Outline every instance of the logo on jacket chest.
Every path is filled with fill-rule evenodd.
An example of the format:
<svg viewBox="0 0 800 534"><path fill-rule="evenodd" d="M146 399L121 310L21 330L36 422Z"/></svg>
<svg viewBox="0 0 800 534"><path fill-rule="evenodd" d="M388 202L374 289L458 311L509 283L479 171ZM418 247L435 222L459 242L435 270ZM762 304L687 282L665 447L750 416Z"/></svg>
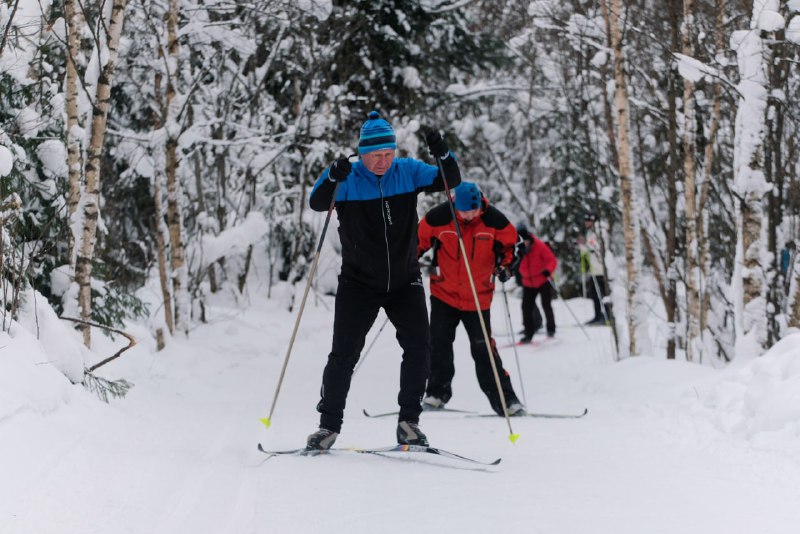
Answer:
<svg viewBox="0 0 800 534"><path fill-rule="evenodd" d="M391 225L393 224L391 214L390 206L388 200L384 200L384 202L386 217L388 224Z"/></svg>

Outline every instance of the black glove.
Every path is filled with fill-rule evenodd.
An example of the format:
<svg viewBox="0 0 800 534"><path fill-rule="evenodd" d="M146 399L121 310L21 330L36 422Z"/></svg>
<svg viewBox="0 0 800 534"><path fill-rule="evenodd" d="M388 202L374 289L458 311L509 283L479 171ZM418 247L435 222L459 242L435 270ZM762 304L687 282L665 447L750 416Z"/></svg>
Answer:
<svg viewBox="0 0 800 534"><path fill-rule="evenodd" d="M342 182L346 180L351 171L352 166L348 159L343 157L335 161L331 166L329 172L329 180L336 182Z"/></svg>
<svg viewBox="0 0 800 534"><path fill-rule="evenodd" d="M512 275L508 268L502 266L498 266L495 270L495 275L500 282L504 283L510 279Z"/></svg>
<svg viewBox="0 0 800 534"><path fill-rule="evenodd" d="M551 274L551 272L547 269L543 269L541 272L542 275L547 278L550 278Z"/></svg>
<svg viewBox="0 0 800 534"><path fill-rule="evenodd" d="M440 133L435 130L429 130L426 134L426 141L430 153L434 158L443 159L447 157L449 153L449 148Z"/></svg>

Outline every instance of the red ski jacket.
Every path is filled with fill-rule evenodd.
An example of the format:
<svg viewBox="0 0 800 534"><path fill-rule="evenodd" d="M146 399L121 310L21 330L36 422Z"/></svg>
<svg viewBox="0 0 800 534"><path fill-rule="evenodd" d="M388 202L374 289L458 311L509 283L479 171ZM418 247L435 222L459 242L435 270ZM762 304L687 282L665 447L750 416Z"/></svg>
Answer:
<svg viewBox="0 0 800 534"><path fill-rule="evenodd" d="M462 311L476 311L475 302L462 256L448 203L443 203L430 210L419 224L418 235L418 257L433 247L434 256L432 265L436 274L431 274L430 283L431 294L445 303ZM490 308L494 291L493 272L497 265L509 266L513 258L513 247L517 240L517 232L505 216L483 198L481 215L468 223L457 217L462 234L481 309L485 310Z"/></svg>
<svg viewBox="0 0 800 534"><path fill-rule="evenodd" d="M554 274L558 261L549 246L539 239L532 237L533 241L529 250L522 259L519 268L523 286L537 288L542 286L547 283L547 278L541 273L545 269Z"/></svg>

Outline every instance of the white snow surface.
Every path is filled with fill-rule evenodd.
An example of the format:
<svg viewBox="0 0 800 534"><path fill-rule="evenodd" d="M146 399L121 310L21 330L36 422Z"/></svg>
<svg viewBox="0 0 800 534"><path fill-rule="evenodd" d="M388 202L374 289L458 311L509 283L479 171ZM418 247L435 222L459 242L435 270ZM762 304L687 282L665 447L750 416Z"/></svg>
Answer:
<svg viewBox="0 0 800 534"><path fill-rule="evenodd" d="M264 289L249 295L250 305L245 311L222 298L206 309L209 322L170 340L165 351L156 352L144 326L130 325L140 344L96 372L110 379L123 377L136 384L126 398L106 405L48 365L52 343L65 337L51 328L40 341L18 325L0 338L0 531L5 534L140 533L148 534L374 532L454 533L658 533L795 534L800 523L800 335L789 335L763 357L722 370L645 355L614 363L608 327L586 327L587 339L562 301L554 302L558 330L556 341L517 349L529 410L536 412L590 412L582 419L513 418L510 423L521 438L512 446L505 419L424 412L420 423L434 446L484 460L503 457L499 466L484 469L427 455L388 458L345 452L316 457L264 457L255 444L278 450L302 446L319 421L314 408L331 339L333 299L319 295L309 298L269 429L259 422L269 411L296 314L285 309L285 299L267 299ZM363 417L362 408L377 412L396 409L400 353L391 324L384 329L354 377L338 447L392 445L396 420ZM478 388L465 334L461 328L456 337L456 371L451 407L488 413L488 403ZM125 339L109 340L97 334L92 358L95 362L124 346ZM502 298L495 298L491 323L496 334L507 332ZM522 397L514 350L501 347L501 357ZM568 306L582 321L591 317L591 301L573 298ZM516 330L520 327L518 297L511 292L511 315ZM382 312L366 340L369 347L385 317ZM294 287L298 303L303 286ZM509 338L497 335L500 347Z"/></svg>
<svg viewBox="0 0 800 534"><path fill-rule="evenodd" d="M216 235L204 235L202 243L204 265L209 265L220 258L245 252L249 246L259 241L269 232L269 226L263 214L252 210L241 223Z"/></svg>
<svg viewBox="0 0 800 534"><path fill-rule="evenodd" d="M790 21L787 27L786 32L786 39L800 46L800 15L795 15ZM800 11L800 7L798 10Z"/></svg>
<svg viewBox="0 0 800 534"><path fill-rule="evenodd" d="M13 167L14 160L13 155L7 147L0 145L0 177L4 177L8 175L12 171Z"/></svg>

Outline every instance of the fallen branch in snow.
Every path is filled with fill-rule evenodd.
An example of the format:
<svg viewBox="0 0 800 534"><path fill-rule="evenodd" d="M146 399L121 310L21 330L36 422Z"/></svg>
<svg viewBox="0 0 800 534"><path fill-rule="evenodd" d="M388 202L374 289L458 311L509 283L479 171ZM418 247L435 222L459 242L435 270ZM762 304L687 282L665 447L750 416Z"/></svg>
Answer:
<svg viewBox="0 0 800 534"><path fill-rule="evenodd" d="M124 336L129 340L129 344L119 350L113 355L90 367L84 370L84 379L83 384L88 390L97 394L104 402L108 402L108 395L117 398L123 398L134 384L122 379L114 380L110 380L94 375L93 371L119 357L122 353L136 345L137 342L134 336L123 331L103 325L69 317L61 317L61 319L88 326L100 328Z"/></svg>
<svg viewBox="0 0 800 534"><path fill-rule="evenodd" d="M129 344L118 351L113 355L87 369L87 371L91 372L117 358L125 351L131 348L137 344L135 337L123 331L103 325L79 319L67 317L61 317L61 319L77 323L83 325L99 328L108 331L119 334L125 337L129 340Z"/></svg>

